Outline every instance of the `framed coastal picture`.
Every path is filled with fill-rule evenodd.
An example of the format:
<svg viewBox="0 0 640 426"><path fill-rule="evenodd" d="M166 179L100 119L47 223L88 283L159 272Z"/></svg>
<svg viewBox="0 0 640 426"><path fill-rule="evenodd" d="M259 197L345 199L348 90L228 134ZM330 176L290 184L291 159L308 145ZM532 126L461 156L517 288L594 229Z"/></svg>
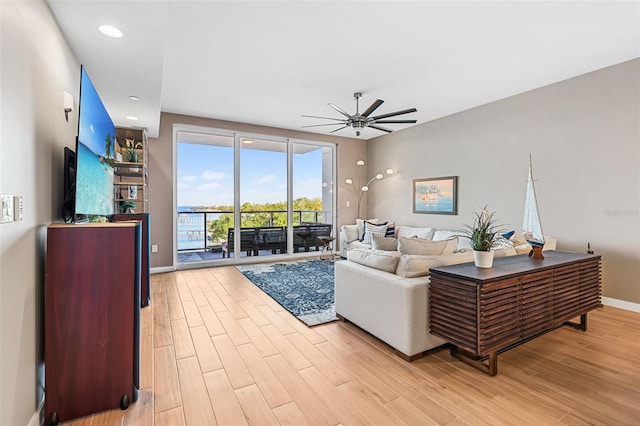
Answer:
<svg viewBox="0 0 640 426"><path fill-rule="evenodd" d="M429 178L413 179L413 213L440 214L444 214L457 215L457 176L451 176L447 177Z"/></svg>

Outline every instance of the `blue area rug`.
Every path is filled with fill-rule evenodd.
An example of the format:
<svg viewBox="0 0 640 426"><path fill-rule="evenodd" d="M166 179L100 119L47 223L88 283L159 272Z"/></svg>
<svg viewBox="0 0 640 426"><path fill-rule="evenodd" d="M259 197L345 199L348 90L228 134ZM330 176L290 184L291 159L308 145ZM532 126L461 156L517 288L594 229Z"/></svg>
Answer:
<svg viewBox="0 0 640 426"><path fill-rule="evenodd" d="M334 262L329 260L302 260L302 261L236 266L240 272L282 306L307 325L312 326L337 320L334 301Z"/></svg>

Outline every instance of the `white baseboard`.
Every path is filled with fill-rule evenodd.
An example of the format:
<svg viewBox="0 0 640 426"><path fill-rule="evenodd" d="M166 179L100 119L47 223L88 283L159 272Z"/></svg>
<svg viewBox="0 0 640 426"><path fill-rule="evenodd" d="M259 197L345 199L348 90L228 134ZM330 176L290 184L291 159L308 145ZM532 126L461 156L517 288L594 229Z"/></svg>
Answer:
<svg viewBox="0 0 640 426"><path fill-rule="evenodd" d="M42 424L41 419L43 419L44 415L44 398L43 398L36 411L33 415L28 424L28 426L39 426Z"/></svg>
<svg viewBox="0 0 640 426"><path fill-rule="evenodd" d="M603 305L627 310L635 312L640 312L640 304L612 298L606 297L601 298Z"/></svg>
<svg viewBox="0 0 640 426"><path fill-rule="evenodd" d="M150 268L150 274L162 273L167 272L173 272L177 269L176 268L172 266L167 266L169 267L158 267Z"/></svg>

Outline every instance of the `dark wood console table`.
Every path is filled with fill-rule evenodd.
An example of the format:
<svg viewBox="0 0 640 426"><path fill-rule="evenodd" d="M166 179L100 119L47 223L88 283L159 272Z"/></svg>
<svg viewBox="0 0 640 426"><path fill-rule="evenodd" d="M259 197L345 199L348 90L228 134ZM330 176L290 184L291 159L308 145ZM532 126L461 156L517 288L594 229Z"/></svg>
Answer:
<svg viewBox="0 0 640 426"><path fill-rule="evenodd" d="M451 355L493 376L497 375L497 355L563 325L570 325L585 332L587 327L587 312L601 307L601 258L597 255L545 250L543 259L532 259L526 255L513 256L495 259L493 267L488 269L478 268L472 263L432 268L429 289L429 325L431 333L444 339L451 343ZM568 321L580 315L580 324Z"/></svg>

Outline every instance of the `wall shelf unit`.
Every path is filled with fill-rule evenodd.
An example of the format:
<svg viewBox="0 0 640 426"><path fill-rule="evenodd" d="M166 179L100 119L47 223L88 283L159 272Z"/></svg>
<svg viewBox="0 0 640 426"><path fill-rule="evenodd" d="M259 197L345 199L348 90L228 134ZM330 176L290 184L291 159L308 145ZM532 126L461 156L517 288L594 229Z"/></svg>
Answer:
<svg viewBox="0 0 640 426"><path fill-rule="evenodd" d="M116 128L116 149L117 157L123 160L114 162L114 208L116 213L126 213L127 202L135 203L133 210L137 213L148 213L148 143L145 131L142 129Z"/></svg>

